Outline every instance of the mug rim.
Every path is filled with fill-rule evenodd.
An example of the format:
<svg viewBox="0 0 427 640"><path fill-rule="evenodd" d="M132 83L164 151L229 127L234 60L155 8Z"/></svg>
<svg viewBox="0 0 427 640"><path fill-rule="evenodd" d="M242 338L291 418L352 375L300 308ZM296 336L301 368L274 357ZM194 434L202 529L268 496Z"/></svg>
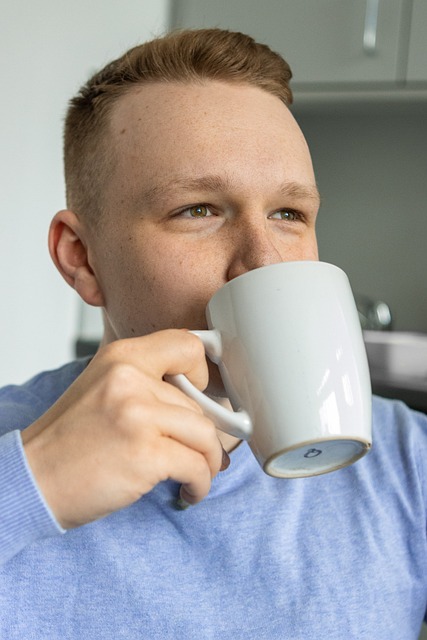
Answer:
<svg viewBox="0 0 427 640"><path fill-rule="evenodd" d="M289 268L291 269L296 267L300 268L303 264L307 266L303 268L311 268L315 267L330 270L335 270L347 277L345 272L339 267L331 263L319 260L297 260L293 261L284 261L261 266L254 269L249 270L230 280L220 287L212 296L210 300L212 300L224 290L228 288L236 285L236 283L253 276L253 274L257 274L262 271L272 270L284 268Z"/></svg>

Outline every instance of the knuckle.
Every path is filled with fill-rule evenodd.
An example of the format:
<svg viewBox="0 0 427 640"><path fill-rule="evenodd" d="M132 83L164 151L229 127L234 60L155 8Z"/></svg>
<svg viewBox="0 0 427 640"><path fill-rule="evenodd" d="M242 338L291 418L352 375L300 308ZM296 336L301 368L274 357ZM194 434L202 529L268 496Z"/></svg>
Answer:
<svg viewBox="0 0 427 640"><path fill-rule="evenodd" d="M118 361L115 360L109 363L104 374L103 382L106 393L113 397L117 396L122 397L133 392L137 384L138 372L135 366L126 362Z"/></svg>
<svg viewBox="0 0 427 640"><path fill-rule="evenodd" d="M117 404L114 417L117 428L127 432L134 432L134 426L141 422L143 407L141 407L141 403L134 399L129 397L123 399L119 402Z"/></svg>
<svg viewBox="0 0 427 640"><path fill-rule="evenodd" d="M217 440L217 428L215 423L214 420L206 416L205 417L205 427L207 431L207 433Z"/></svg>
<svg viewBox="0 0 427 640"><path fill-rule="evenodd" d="M210 477L210 471L209 466L207 460L204 455L198 452L194 452L193 457L192 464L192 468L193 478L200 479L206 477Z"/></svg>
<svg viewBox="0 0 427 640"><path fill-rule="evenodd" d="M125 339L116 340L105 345L99 350L96 357L101 357L107 361L113 362L117 361L121 361L128 354L130 345L129 344L129 340Z"/></svg>
<svg viewBox="0 0 427 640"><path fill-rule="evenodd" d="M205 357L205 349L203 344L200 338L197 336L191 333L188 334L190 341L191 349L194 354L195 358L200 359L204 359Z"/></svg>
<svg viewBox="0 0 427 640"><path fill-rule="evenodd" d="M201 339L197 336L190 332L181 332L182 340L182 344L185 351L185 355L193 362L205 361L205 350Z"/></svg>
<svg viewBox="0 0 427 640"><path fill-rule="evenodd" d="M209 419L205 417L202 426L204 430L204 443L205 441L204 452L205 459L209 467L212 475L216 475L220 470L222 462L222 447L217 432L215 424Z"/></svg>
<svg viewBox="0 0 427 640"><path fill-rule="evenodd" d="M215 424L211 419L206 416L203 416L203 426L206 436L206 438L211 447L215 447L220 446L217 434L217 428Z"/></svg>
<svg viewBox="0 0 427 640"><path fill-rule="evenodd" d="M150 412L151 403L144 400L141 391L142 385L135 367L126 363L113 362L109 364L100 384L99 393L99 407L110 424L118 431L124 431L129 434L137 425L147 423L149 416L145 415Z"/></svg>
<svg viewBox="0 0 427 640"><path fill-rule="evenodd" d="M200 406L197 402L197 401L184 394L184 400L187 407L195 414L196 414L198 419L204 415L203 412L202 408Z"/></svg>

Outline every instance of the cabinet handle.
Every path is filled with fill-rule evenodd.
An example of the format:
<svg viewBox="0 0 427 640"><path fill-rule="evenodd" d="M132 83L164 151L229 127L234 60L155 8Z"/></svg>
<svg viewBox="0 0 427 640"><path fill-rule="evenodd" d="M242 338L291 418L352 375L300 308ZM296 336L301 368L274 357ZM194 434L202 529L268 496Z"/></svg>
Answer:
<svg viewBox="0 0 427 640"><path fill-rule="evenodd" d="M379 0L366 0L366 6L365 21L363 39L363 49L368 54L373 54L376 50L376 44L378 20Z"/></svg>

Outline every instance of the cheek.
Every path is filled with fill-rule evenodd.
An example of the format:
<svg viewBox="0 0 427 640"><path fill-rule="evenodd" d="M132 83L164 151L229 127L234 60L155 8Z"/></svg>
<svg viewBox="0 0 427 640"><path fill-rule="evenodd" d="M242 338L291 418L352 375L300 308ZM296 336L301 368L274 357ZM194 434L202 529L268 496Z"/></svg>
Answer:
<svg viewBox="0 0 427 640"><path fill-rule="evenodd" d="M186 259L170 264L165 264L160 272L156 277L152 279L151 288L152 293L156 298L159 304L166 308L174 307L178 315L182 317L191 315L194 316L200 315L200 309L204 309L211 296L210 272L200 264L196 263L192 260Z"/></svg>
<svg viewBox="0 0 427 640"><path fill-rule="evenodd" d="M318 254L318 249L316 235L314 230L308 233L299 244L296 244L291 260L311 260L316 261L319 259Z"/></svg>
<svg viewBox="0 0 427 640"><path fill-rule="evenodd" d="M302 259L307 260L318 261L319 259L317 243L313 242L308 245L303 253Z"/></svg>
<svg viewBox="0 0 427 640"><path fill-rule="evenodd" d="M316 235L314 230L308 251L310 257L307 259L311 260L315 260L315 261L319 260L319 256L317 240Z"/></svg>
<svg viewBox="0 0 427 640"><path fill-rule="evenodd" d="M127 321L136 327L140 334L168 328L205 328L205 307L211 295L218 287L211 283L211 271L194 259L194 252L187 252L187 256L173 252L162 252L161 255L145 256L143 262L135 256L129 258L129 264L138 264L136 268L121 288L122 310L127 309Z"/></svg>

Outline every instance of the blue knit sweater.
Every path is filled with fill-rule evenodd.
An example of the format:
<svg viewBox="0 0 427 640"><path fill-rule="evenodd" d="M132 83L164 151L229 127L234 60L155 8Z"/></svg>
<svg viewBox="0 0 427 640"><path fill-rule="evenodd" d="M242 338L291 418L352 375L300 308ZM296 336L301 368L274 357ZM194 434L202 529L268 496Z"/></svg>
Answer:
<svg viewBox="0 0 427 640"><path fill-rule="evenodd" d="M372 452L349 468L315 478L284 480L270 478L262 472L245 443L231 454L231 466L215 478L210 494L202 503L182 512L174 507L179 485L165 481L132 506L99 521L65 533L59 527L40 494L26 462L18 432L46 410L81 371L85 362L76 362L54 372L42 374L22 387L9 387L0 391L0 638L6 640L110 639L185 640L283 640L416 640L427 602L426 504L427 488L427 418L398 403L374 399L374 443Z"/></svg>

